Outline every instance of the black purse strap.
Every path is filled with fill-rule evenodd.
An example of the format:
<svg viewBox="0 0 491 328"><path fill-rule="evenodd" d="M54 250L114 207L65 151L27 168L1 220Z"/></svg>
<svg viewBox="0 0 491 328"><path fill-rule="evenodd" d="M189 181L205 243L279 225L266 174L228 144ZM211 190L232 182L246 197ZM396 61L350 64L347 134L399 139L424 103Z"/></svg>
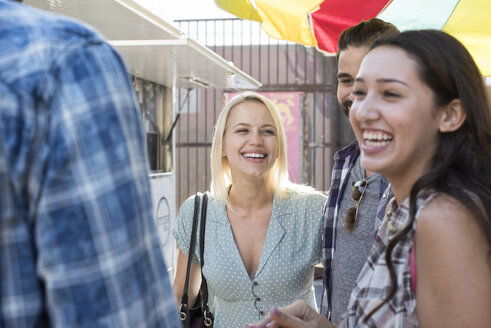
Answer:
<svg viewBox="0 0 491 328"><path fill-rule="evenodd" d="M190 246L188 254L188 259L186 273L185 282L181 299L181 303L179 311L180 313L180 319L184 321L189 315L188 292L189 282L189 278L192 260L193 255L196 243L197 228L198 220L198 216L200 205L201 193L198 192L195 197L194 206L193 222L192 227ZM201 249L201 243L200 246Z"/></svg>
<svg viewBox="0 0 491 328"><path fill-rule="evenodd" d="M201 281L200 291L201 295L201 308L203 312L203 322L206 327L211 327L213 323L214 319L209 309L208 302L208 292L207 283L206 279L203 274L204 258L205 233L206 221L206 217L208 198L208 194L209 193L205 192L202 197L201 204L201 209L200 232L200 254L201 276L202 280Z"/></svg>

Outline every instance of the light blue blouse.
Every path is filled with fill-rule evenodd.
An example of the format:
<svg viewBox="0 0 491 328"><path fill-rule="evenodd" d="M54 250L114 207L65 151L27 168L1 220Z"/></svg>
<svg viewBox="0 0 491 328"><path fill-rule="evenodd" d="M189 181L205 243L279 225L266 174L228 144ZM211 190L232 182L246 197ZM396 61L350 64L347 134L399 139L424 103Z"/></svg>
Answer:
<svg viewBox="0 0 491 328"><path fill-rule="evenodd" d="M322 255L322 214L326 197L318 193L308 193L290 192L285 200L274 197L272 214L260 261L254 278L250 278L245 268L235 243L225 205L210 196L207 211L203 273L207 280L210 292L214 297L215 328L227 328L242 327L263 318L271 306L284 306L298 299L302 299L317 309L313 286L313 278L314 266L320 262ZM188 256L194 204L194 196L184 202L180 210L173 234L180 248ZM192 261L199 262L199 232Z"/></svg>

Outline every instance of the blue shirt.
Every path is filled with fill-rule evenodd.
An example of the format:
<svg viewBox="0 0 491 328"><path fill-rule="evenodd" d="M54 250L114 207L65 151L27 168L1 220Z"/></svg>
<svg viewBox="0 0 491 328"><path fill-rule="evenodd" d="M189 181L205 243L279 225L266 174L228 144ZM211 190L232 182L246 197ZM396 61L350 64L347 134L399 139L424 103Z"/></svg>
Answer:
<svg viewBox="0 0 491 328"><path fill-rule="evenodd" d="M43 12L15 2L0 0L0 271L0 327L180 327L175 303L153 218L144 141L139 108L132 86L122 61L112 48L94 31L71 20Z"/></svg>
<svg viewBox="0 0 491 328"><path fill-rule="evenodd" d="M360 155L360 150L357 142L355 141L337 152L334 157L334 165L331 180L331 187L328 193L327 200L323 215L324 218L323 229L324 234L323 239L323 290L320 313L329 318L331 313L332 266L336 244L335 243L337 220L343 218L338 218L338 215L341 203L344 197L351 197L350 192L345 192L346 187L351 171ZM377 211L376 220L381 223L385 214L385 209L390 199L389 195L391 194L389 182L381 175L379 194L379 202L377 206Z"/></svg>
<svg viewBox="0 0 491 328"><path fill-rule="evenodd" d="M321 248L322 210L327 197L319 193L302 193L293 191L288 193L286 198L278 199L275 195L269 225L257 270L252 278L248 274L236 245L224 202L216 201L213 197L209 198L206 223L203 273L207 281L210 292L215 296L214 300L215 328L227 328L242 327L263 318L271 306L285 306L298 299L302 299L316 309L316 305L313 287L314 267L321 261ZM181 207L173 233L182 251L188 256L192 226L194 203L194 197L187 200ZM193 258L195 262L199 261L199 233Z"/></svg>

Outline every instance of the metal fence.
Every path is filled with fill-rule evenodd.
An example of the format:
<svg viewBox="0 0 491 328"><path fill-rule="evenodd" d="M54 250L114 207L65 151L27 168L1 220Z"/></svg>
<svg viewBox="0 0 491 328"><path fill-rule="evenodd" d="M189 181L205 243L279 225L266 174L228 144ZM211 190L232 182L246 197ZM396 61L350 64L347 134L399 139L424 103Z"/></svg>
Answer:
<svg viewBox="0 0 491 328"><path fill-rule="evenodd" d="M310 185L321 191L328 191L334 152L354 139L352 132L346 117L338 107L336 96L336 62L334 57L325 55L315 49L270 38L261 29L259 23L236 19L204 19L202 20L181 20L176 22L181 30L191 37L204 44L242 70L261 82L263 86L257 92L295 92L301 95L300 109L302 122L302 129L298 158L301 170L298 182ZM179 90L178 98L181 108L180 119L176 127L176 164L177 206L179 207L185 199L196 192L209 189L210 179L209 159L213 126L225 100L225 93L236 90L206 89Z"/></svg>

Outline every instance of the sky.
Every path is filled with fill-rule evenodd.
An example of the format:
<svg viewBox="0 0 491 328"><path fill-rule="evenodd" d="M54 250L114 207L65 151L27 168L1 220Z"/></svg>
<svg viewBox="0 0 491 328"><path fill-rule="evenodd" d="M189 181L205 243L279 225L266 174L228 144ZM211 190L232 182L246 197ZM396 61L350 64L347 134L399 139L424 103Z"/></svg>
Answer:
<svg viewBox="0 0 491 328"><path fill-rule="evenodd" d="M237 18L237 17L217 7L214 0L131 0L141 5L151 12L159 16L167 22L174 25L179 29L179 24L173 22L176 20L187 20L225 18ZM250 40L251 36L245 28L245 35L241 37L244 42L250 42L254 44L265 42L270 38L264 32L260 34L254 34L255 40ZM219 39L212 39L217 46L224 43L233 43L233 40L237 35L218 33ZM206 45L206 36L200 33L200 36L189 35L192 38L201 37L197 41ZM249 21L248 22L258 28L258 23ZM219 38L224 34L225 40ZM254 4L254 0L250 2Z"/></svg>
<svg viewBox="0 0 491 328"><path fill-rule="evenodd" d="M236 17L218 8L213 0L177 0L173 1L169 0L160 0L159 3L167 3L167 4L162 11L166 19L170 21L178 19L189 19L212 18L233 18Z"/></svg>

